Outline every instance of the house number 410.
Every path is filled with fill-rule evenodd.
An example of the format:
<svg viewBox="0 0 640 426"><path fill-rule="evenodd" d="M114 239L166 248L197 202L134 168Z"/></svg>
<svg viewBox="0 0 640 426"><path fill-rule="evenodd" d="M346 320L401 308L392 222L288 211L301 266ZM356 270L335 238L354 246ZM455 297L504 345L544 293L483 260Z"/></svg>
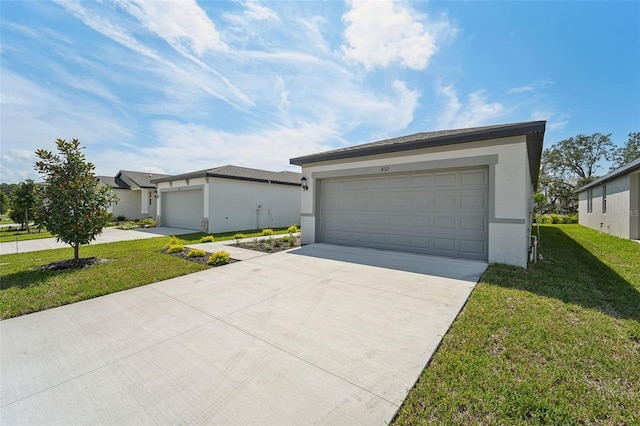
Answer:
<svg viewBox="0 0 640 426"><path fill-rule="evenodd" d="M388 172L389 170L389 166L385 166L381 167L381 172Z"/></svg>

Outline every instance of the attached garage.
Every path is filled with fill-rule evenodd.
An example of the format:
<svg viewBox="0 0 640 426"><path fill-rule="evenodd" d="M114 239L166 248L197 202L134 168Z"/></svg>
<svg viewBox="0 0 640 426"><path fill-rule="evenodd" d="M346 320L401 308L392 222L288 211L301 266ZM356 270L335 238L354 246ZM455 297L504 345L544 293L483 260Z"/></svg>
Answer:
<svg viewBox="0 0 640 426"><path fill-rule="evenodd" d="M419 172L379 176L375 175L320 180L319 225L319 241L331 243L387 249L481 260L488 260L488 167L447 170L436 172Z"/></svg>
<svg viewBox="0 0 640 426"><path fill-rule="evenodd" d="M301 217L303 245L318 242L393 250L526 266L531 244L530 226L533 206L532 198L537 182L546 122L541 121L422 133L290 159L291 163L301 166L304 180Z"/></svg>
<svg viewBox="0 0 640 426"><path fill-rule="evenodd" d="M284 227L300 223L300 209L301 191L300 184L301 174L289 171L276 172L230 165L226 165L162 178L152 181L157 185L158 203L157 221L163 226L195 230L214 234L225 232Z"/></svg>
<svg viewBox="0 0 640 426"><path fill-rule="evenodd" d="M162 202L162 210L164 213L162 224L163 226L188 229L200 231L204 212L204 200L202 188L193 190L183 190L167 191L163 193Z"/></svg>

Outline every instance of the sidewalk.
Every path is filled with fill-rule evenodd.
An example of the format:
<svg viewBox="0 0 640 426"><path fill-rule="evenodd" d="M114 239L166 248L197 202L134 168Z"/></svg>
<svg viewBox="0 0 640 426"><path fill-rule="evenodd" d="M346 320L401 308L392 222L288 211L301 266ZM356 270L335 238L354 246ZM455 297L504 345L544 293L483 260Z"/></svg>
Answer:
<svg viewBox="0 0 640 426"><path fill-rule="evenodd" d="M151 238L169 235L178 235L196 232L192 230L165 227L145 228L140 228L132 230L121 230L116 228L108 227L90 244L97 244ZM0 243L0 255L22 253L44 250L63 248L69 248L69 245L61 242L57 242L55 238L47 238L43 239Z"/></svg>

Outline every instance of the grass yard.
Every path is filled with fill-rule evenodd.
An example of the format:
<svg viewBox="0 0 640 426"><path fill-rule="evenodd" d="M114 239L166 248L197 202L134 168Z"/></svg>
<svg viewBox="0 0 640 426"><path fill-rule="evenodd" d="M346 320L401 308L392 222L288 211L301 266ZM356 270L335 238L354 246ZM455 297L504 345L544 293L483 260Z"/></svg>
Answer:
<svg viewBox="0 0 640 426"><path fill-rule="evenodd" d="M13 228L0 227L0 243L31 240L38 239L46 238L50 238L55 237L45 229L39 232L36 227L32 227L29 234L27 230L11 229ZM16 227L20 227L17 224Z"/></svg>
<svg viewBox="0 0 640 426"><path fill-rule="evenodd" d="M394 422L398 425L436 423L447 424L640 424L640 244L605 235L578 225L548 225L541 227L541 252L546 259L527 271L520 268L494 264L489 267L414 388L407 397Z"/></svg>
<svg viewBox="0 0 640 426"><path fill-rule="evenodd" d="M0 256L0 319L4 319L68 304L207 269L206 266L161 253L162 248L170 242L170 236L85 246L80 249L80 257L99 257L110 261L90 268L60 271L44 271L36 268L60 260L73 258L73 248L68 248ZM199 243L202 236L207 235L201 232L176 236L179 242L185 244ZM232 240L235 232L214 235L216 241ZM242 232L249 237L262 235L261 229ZM274 229L275 233L286 233L286 228Z"/></svg>

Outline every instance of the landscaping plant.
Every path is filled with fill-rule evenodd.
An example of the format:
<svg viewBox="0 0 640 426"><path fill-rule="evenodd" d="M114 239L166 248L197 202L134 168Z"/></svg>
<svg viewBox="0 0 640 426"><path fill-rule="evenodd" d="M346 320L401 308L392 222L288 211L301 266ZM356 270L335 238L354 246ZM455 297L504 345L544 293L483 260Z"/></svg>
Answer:
<svg viewBox="0 0 640 426"><path fill-rule="evenodd" d="M209 265L218 266L224 265L228 263L229 263L230 258L230 254L228 252L224 251L219 251L214 253L209 257L209 258L207 262Z"/></svg>

